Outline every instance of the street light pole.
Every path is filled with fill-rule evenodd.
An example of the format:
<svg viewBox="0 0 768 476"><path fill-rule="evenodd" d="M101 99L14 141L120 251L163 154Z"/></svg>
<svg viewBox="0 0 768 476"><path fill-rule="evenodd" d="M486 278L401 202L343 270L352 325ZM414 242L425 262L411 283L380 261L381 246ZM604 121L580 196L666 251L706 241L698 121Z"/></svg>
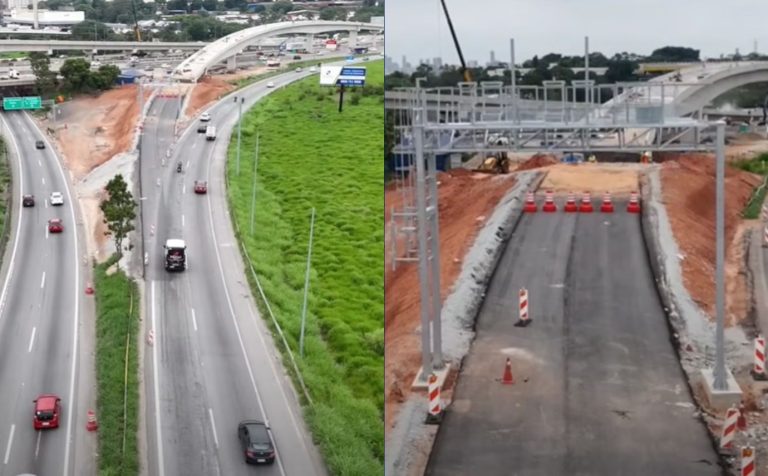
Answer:
<svg viewBox="0 0 768 476"><path fill-rule="evenodd" d="M724 267L725 244L724 231L724 181L725 155L724 150L725 122L719 122L716 126L716 256L716 354L713 385L715 390L728 390L724 350L724 328L725 300Z"/></svg>
<svg viewBox="0 0 768 476"><path fill-rule="evenodd" d="M240 170L241 138L242 107L244 101L244 97L241 97L238 106L238 123L237 146L236 172L239 177ZM237 100L237 96L235 99Z"/></svg>

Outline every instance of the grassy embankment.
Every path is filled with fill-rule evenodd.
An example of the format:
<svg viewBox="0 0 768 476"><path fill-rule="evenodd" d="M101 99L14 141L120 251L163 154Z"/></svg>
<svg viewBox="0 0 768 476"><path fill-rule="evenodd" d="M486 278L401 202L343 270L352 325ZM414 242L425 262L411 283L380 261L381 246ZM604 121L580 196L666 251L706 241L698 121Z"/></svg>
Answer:
<svg viewBox="0 0 768 476"><path fill-rule="evenodd" d="M348 55L341 55L339 56L333 56L304 60L298 60L289 62L282 66L278 69L235 80L228 81L239 89L255 82L290 71L298 67L308 67L315 66L319 63L323 64L326 63L336 62L344 60ZM355 65L360 65L364 66L368 63L364 62L360 63L356 62ZM367 55L361 55L355 57L369 56Z"/></svg>
<svg viewBox="0 0 768 476"><path fill-rule="evenodd" d="M767 192L766 181L768 178L768 153L763 153L751 159L737 161L733 165L743 170L763 176L763 183L755 189L749 202L743 211L742 216L746 219L756 219L760 217L761 209L763 203Z"/></svg>
<svg viewBox="0 0 768 476"><path fill-rule="evenodd" d="M11 197L12 190L11 183L12 178L6 145L4 141L0 138L0 257L4 254L5 247L10 233L9 227L10 223L10 213L9 208L12 204Z"/></svg>
<svg viewBox="0 0 768 476"><path fill-rule="evenodd" d="M366 92L347 92L343 114L338 113L338 97L335 88L320 87L315 75L271 94L248 112L243 122L241 174L235 174L236 140L231 142L228 154L229 203L239 229L239 239L244 242L268 300L299 363L299 367L314 404L305 406L307 421L333 475L383 475L383 352L383 167L383 61L363 63L368 69ZM316 207L316 215L304 359L298 356L305 265L312 207ZM260 134L255 225L254 236L249 231L252 181L257 130ZM264 317L271 324L263 303L259 303Z"/></svg>
<svg viewBox="0 0 768 476"><path fill-rule="evenodd" d="M139 464L137 442L139 402L138 362L139 298L137 285L120 270L108 275L107 270L115 261L115 256L94 268L94 281L97 317L96 328L97 347L96 352L97 383L98 387L97 415L99 422L98 438L99 472L100 476L126 476L139 474Z"/></svg>

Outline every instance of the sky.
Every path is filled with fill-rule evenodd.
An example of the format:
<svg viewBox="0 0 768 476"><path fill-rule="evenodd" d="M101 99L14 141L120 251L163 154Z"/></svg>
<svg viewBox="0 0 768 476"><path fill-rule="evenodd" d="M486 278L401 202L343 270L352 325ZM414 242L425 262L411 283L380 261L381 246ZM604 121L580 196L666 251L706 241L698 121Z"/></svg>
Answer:
<svg viewBox="0 0 768 476"><path fill-rule="evenodd" d="M510 38L514 38L516 63L552 52L568 55L584 55L584 36L589 36L590 52L600 51L608 56L624 51L645 55L662 46L683 46L701 50L702 58L734 53L737 47L742 55L752 52L757 40L759 53L768 53L768 0L461 0L445 0L465 59L478 61L482 65L489 61L493 49L497 60L508 62L510 55ZM458 64L459 60L439 0L386 0L386 54L400 64L403 54L414 67L419 59L442 57L444 64Z"/></svg>

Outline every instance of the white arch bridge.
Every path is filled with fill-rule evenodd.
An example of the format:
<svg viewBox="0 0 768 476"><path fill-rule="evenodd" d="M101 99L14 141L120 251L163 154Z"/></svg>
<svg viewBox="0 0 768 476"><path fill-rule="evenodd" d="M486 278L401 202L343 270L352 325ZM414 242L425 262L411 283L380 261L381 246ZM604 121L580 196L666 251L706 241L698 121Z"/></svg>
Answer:
<svg viewBox="0 0 768 476"><path fill-rule="evenodd" d="M310 35L333 32L349 32L349 47L356 45L358 31L374 31L383 32L384 26L379 24L341 21L297 21L295 22L283 22L263 25L246 29L233 33L207 45L193 54L176 67L172 76L174 80L185 82L195 82L204 75L208 68L222 61L233 57L247 47L266 37L291 34L303 34Z"/></svg>

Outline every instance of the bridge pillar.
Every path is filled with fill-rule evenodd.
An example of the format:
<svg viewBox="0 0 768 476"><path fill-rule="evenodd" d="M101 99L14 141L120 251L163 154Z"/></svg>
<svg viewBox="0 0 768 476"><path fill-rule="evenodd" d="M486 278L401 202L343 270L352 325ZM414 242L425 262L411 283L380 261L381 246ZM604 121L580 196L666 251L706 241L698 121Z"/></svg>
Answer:
<svg viewBox="0 0 768 476"><path fill-rule="evenodd" d="M235 72L237 67L236 60L236 56L233 55L227 59L227 71L230 73Z"/></svg>
<svg viewBox="0 0 768 476"><path fill-rule="evenodd" d="M357 46L357 31L351 31L349 34L349 42L348 44L349 48L353 48Z"/></svg>

